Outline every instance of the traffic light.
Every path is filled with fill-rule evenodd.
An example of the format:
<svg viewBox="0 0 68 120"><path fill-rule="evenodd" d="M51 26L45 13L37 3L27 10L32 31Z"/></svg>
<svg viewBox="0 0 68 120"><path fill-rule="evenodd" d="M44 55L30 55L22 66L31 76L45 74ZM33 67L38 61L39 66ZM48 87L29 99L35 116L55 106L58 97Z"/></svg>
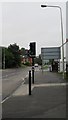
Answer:
<svg viewBox="0 0 68 120"><path fill-rule="evenodd" d="M37 43L34 42L30 43L30 54L31 56L35 56L36 54L36 44Z"/></svg>

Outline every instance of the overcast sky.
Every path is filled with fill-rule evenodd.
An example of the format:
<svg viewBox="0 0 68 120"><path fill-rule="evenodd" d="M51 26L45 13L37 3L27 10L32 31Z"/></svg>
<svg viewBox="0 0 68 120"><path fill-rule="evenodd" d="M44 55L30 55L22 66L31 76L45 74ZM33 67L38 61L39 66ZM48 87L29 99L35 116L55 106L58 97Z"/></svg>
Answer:
<svg viewBox="0 0 68 120"><path fill-rule="evenodd" d="M29 49L29 43L32 42L36 42L37 46L37 55L41 53L41 47L47 47L60 46L62 44L61 35L60 13L60 10L57 8L41 8L41 4L44 4L44 2L6 2L2 3L2 46L7 46L11 44L16 43L21 47L19 48L23 47ZM64 40L65 42L66 32L66 12L65 14L66 7L66 3L64 2L48 2L45 4L52 5L58 5L62 8L63 16L63 22L64 36Z"/></svg>

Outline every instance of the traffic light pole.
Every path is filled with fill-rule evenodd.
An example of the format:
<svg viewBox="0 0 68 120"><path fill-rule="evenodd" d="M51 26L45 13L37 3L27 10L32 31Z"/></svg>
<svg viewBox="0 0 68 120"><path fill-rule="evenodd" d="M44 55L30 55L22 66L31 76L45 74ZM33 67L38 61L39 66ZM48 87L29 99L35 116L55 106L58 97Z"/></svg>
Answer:
<svg viewBox="0 0 68 120"><path fill-rule="evenodd" d="M36 54L36 43L35 42L31 42L30 45L30 55L32 58L32 82L34 85L34 58Z"/></svg>
<svg viewBox="0 0 68 120"><path fill-rule="evenodd" d="M34 66L34 57L32 57L32 66Z"/></svg>
<svg viewBox="0 0 68 120"><path fill-rule="evenodd" d="M34 58L32 58L32 82L34 85Z"/></svg>

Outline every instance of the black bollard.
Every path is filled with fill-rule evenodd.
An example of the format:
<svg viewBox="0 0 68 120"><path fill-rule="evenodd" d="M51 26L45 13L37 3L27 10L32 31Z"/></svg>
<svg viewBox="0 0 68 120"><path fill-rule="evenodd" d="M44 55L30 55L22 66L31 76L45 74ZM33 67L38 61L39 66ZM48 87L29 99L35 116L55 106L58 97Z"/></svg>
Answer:
<svg viewBox="0 0 68 120"><path fill-rule="evenodd" d="M31 95L31 71L29 71L29 95Z"/></svg>
<svg viewBox="0 0 68 120"><path fill-rule="evenodd" d="M34 85L34 70L32 70L32 82Z"/></svg>

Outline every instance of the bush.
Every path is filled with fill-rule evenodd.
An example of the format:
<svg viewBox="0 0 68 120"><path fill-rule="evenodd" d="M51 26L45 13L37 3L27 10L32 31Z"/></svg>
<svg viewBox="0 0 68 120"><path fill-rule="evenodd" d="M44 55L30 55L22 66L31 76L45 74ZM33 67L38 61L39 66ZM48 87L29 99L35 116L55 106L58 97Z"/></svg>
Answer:
<svg viewBox="0 0 68 120"><path fill-rule="evenodd" d="M30 62L26 62L26 63L23 64L29 66L30 66Z"/></svg>

